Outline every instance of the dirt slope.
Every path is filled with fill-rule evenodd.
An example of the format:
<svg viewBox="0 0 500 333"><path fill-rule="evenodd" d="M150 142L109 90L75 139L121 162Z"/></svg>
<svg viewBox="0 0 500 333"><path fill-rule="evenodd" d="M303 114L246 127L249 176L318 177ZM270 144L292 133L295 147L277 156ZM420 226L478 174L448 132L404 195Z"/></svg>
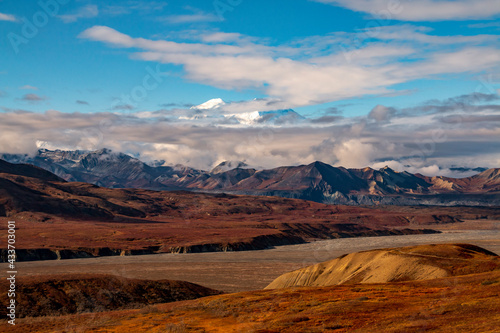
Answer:
<svg viewBox="0 0 500 333"><path fill-rule="evenodd" d="M276 289L300 286L328 286L342 284L365 283L382 283L404 281L425 280L460 275L478 273L500 269L500 260L498 256L488 251L476 246L465 244L442 244L438 245L424 245L400 248L367 251L349 254L329 261L310 266L282 275L268 285L265 289Z"/></svg>

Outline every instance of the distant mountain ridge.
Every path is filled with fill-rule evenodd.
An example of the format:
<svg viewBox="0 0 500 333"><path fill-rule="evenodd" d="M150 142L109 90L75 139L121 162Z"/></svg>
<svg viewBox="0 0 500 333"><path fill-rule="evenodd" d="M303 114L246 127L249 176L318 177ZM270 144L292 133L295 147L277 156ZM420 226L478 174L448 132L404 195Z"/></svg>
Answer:
<svg viewBox="0 0 500 333"><path fill-rule="evenodd" d="M431 177L406 172L397 172L388 167L377 170L371 168L353 169L332 166L318 161L307 165L287 166L264 170L249 168L244 162L236 161L223 162L209 172L182 166L157 166L149 165L131 156L106 149L91 152L81 151L53 151L42 149L33 157L25 155L0 155L1 158L13 163L29 163L49 171L68 181L86 182L109 188L140 188L160 190L184 190L255 195L268 195L303 199L326 203L357 205L446 205L489 206L500 205L500 169L490 169L467 178Z"/></svg>
<svg viewBox="0 0 500 333"><path fill-rule="evenodd" d="M3 154L0 158L12 163L28 163L49 171L67 181L85 182L109 188L149 188L168 189L170 184L176 182L161 182L165 179L179 180L187 175L194 176L200 174L198 170L182 166L151 166L131 156L121 153L115 153L105 148L97 151L69 151L40 149L35 156Z"/></svg>

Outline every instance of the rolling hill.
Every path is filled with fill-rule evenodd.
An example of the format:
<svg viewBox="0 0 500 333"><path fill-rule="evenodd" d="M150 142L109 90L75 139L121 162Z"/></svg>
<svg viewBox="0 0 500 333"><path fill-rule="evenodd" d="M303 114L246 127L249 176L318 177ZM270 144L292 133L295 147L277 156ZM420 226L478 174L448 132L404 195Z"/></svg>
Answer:
<svg viewBox="0 0 500 333"><path fill-rule="evenodd" d="M423 280L485 272L500 269L500 257L493 253L473 245L461 244L442 244L438 245L422 245L402 248L365 251L346 255L332 260L307 267L281 275L264 289L274 289L309 286L329 286L343 284L370 283L380 283Z"/></svg>

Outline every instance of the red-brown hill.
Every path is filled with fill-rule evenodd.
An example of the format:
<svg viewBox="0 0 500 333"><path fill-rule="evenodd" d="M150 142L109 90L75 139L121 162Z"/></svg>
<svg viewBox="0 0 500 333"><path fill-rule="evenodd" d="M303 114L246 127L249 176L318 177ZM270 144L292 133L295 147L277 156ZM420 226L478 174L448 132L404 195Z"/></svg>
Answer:
<svg viewBox="0 0 500 333"><path fill-rule="evenodd" d="M221 292L184 281L159 280L158 281L131 279L110 275L101 275L81 274L79 275L64 275L54 276L50 275L38 277L17 277L15 282L16 288L16 318L26 317L55 316L75 313L108 311L122 309L141 308L147 305L180 301L220 294ZM3 295L7 295L9 283L3 278L0 284L0 291ZM6 307L1 307L0 316L6 317L7 311Z"/></svg>

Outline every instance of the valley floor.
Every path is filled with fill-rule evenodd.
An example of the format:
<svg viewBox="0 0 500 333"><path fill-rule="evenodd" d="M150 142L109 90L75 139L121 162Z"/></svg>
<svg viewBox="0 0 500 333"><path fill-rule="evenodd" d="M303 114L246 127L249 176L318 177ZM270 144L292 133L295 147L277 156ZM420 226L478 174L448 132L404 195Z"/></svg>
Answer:
<svg viewBox="0 0 500 333"><path fill-rule="evenodd" d="M254 251L177 254L163 254L136 256L101 257L88 259L52 260L48 261L22 262L17 263L18 273L23 276L70 274L80 273L111 274L130 278L183 280L226 292L238 292L262 289L281 274L306 266L331 259L347 253L373 249L436 243L470 243L500 254L500 221L477 220L431 227L444 231L440 234L369 237L333 239L298 245L279 246L273 249ZM4 278L6 264L2 263L0 267L0 278Z"/></svg>

